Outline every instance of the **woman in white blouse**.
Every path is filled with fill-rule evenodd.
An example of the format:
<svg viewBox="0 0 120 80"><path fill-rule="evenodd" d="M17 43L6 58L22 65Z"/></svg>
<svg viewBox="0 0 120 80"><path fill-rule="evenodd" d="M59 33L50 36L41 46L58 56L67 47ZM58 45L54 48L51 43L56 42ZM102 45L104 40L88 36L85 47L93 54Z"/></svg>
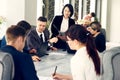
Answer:
<svg viewBox="0 0 120 80"><path fill-rule="evenodd" d="M72 75L67 75L55 73L57 74L53 75L53 78L57 80L100 80L100 59L97 52L95 45L93 41L93 39L91 35L83 26L75 24L76 25L72 25L68 30L66 33L67 37L67 42L70 48L74 50L78 50L77 51L73 57L72 56L71 63L71 71Z"/></svg>

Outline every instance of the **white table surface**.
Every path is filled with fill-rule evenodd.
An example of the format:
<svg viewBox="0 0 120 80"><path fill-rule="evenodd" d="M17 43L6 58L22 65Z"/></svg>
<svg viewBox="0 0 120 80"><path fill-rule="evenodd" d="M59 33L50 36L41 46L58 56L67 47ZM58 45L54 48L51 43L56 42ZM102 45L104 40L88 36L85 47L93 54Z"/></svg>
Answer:
<svg viewBox="0 0 120 80"><path fill-rule="evenodd" d="M55 51L53 52L49 52L49 55L45 56L40 59L43 59L39 62L34 62L37 73L37 74L40 78L40 76L50 77L54 71L56 65L57 67L57 71L55 72L59 73L70 74L71 73L70 68L70 60L73 55L71 54L67 54L67 52L65 51Z"/></svg>

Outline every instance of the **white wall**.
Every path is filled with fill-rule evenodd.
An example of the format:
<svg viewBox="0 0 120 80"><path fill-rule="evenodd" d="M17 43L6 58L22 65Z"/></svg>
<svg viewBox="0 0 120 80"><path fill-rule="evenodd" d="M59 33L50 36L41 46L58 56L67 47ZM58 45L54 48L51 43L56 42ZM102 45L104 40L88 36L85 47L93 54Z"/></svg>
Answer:
<svg viewBox="0 0 120 80"><path fill-rule="evenodd" d="M7 11L7 9L6 11L7 7L6 5L8 4L6 4L7 0L0 0L0 16L2 16L6 17L7 13L6 15Z"/></svg>
<svg viewBox="0 0 120 80"><path fill-rule="evenodd" d="M6 11L7 17L6 15L7 19L7 24L8 26L12 24L16 24L19 20L24 19L25 13L24 15L25 11L24 13L25 9L24 7L26 6L24 6L25 4L24 0L7 0L6 4L7 6L6 5L7 10L6 8L7 12Z"/></svg>
<svg viewBox="0 0 120 80"><path fill-rule="evenodd" d="M5 16L7 19L7 26L10 26L11 24L15 24L19 21L24 19L30 23L30 24L35 25L36 24L37 10L37 0L0 0L0 16Z"/></svg>
<svg viewBox="0 0 120 80"><path fill-rule="evenodd" d="M119 28L120 22L120 8L119 10L120 6L120 0L102 0L102 8L101 12L102 10L101 15L102 13L101 17L101 21L102 27L106 29L106 31L107 41L116 42L114 43L119 43L120 41L120 26Z"/></svg>
<svg viewBox="0 0 120 80"><path fill-rule="evenodd" d="M0 27L0 40L2 38L5 33L7 28L11 25L13 25L17 24L20 20L24 20L28 21L31 25L36 25L37 10L37 0L0 0L0 16L2 16L6 17L6 21L7 19L6 23L2 28L2 30Z"/></svg>
<svg viewBox="0 0 120 80"><path fill-rule="evenodd" d="M111 18L109 23L110 25L110 41L115 42L120 42L120 0L111 0L111 5L112 3L111 7L111 11L109 12L110 14L109 18L110 16Z"/></svg>
<svg viewBox="0 0 120 80"><path fill-rule="evenodd" d="M24 14L24 1L23 3L24 0L22 2L22 0L18 2L19 1L13 0L0 0L0 16L6 17L7 25L5 26L8 26L12 24L16 24L16 20L17 21L22 18L23 20ZM19 5L18 6L18 4L19 4Z"/></svg>
<svg viewBox="0 0 120 80"><path fill-rule="evenodd" d="M36 21L37 13L37 0L24 0L25 2L25 14L24 12L25 16L24 16L26 21L27 21L32 25L36 25Z"/></svg>
<svg viewBox="0 0 120 80"><path fill-rule="evenodd" d="M0 28L0 39L2 39L2 38L5 34L7 28L11 25L16 24L19 20L24 19L24 10L25 12L24 7L24 0L19 0L21 1L17 0L0 0L0 16L6 17L6 23L2 24L2 26Z"/></svg>

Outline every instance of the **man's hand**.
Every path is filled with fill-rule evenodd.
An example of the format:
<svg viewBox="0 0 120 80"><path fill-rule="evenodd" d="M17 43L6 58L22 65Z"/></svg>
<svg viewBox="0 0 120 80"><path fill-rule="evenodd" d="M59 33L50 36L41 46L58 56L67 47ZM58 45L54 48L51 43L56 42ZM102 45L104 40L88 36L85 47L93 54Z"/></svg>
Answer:
<svg viewBox="0 0 120 80"><path fill-rule="evenodd" d="M33 57L32 55L32 60L36 62L37 61L41 61L41 60L38 56L34 55Z"/></svg>
<svg viewBox="0 0 120 80"><path fill-rule="evenodd" d="M58 38L56 37L54 37L48 40L50 41L48 42L52 43L56 43L58 40Z"/></svg>
<svg viewBox="0 0 120 80"><path fill-rule="evenodd" d="M29 53L37 53L37 50L36 49L33 49L29 50Z"/></svg>
<svg viewBox="0 0 120 80"><path fill-rule="evenodd" d="M64 36L58 35L57 37L64 41L68 40L67 39L66 36Z"/></svg>
<svg viewBox="0 0 120 80"><path fill-rule="evenodd" d="M50 47L51 50L55 51L59 50L55 47Z"/></svg>

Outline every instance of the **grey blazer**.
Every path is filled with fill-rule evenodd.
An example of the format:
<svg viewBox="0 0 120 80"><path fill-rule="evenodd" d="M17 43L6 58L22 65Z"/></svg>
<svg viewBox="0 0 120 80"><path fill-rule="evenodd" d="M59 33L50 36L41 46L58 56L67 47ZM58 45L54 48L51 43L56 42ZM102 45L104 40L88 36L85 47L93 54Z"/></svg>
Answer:
<svg viewBox="0 0 120 80"><path fill-rule="evenodd" d="M48 46L48 41L47 41L49 38L50 33L49 32L47 28L45 29L43 33L44 33L45 41L46 42L41 42L41 41L37 33L35 28L34 28L28 33L26 41L27 43L28 50L34 49L33 48L37 50L37 52L46 53Z"/></svg>

